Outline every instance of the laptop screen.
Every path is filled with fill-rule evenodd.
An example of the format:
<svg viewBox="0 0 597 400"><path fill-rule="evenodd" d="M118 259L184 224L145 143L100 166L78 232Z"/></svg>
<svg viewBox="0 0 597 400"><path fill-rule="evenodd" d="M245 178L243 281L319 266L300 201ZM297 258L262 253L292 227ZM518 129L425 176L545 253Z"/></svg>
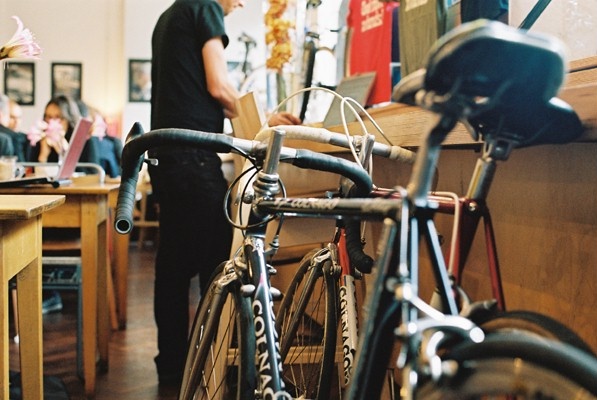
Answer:
<svg viewBox="0 0 597 400"><path fill-rule="evenodd" d="M88 138L88 134L93 123L89 119L81 118L77 123L74 129L69 142L69 147L65 156L63 162L60 166L56 179L61 180L71 179L82 152L84 146Z"/></svg>
<svg viewBox="0 0 597 400"><path fill-rule="evenodd" d="M353 99L363 106L365 105L372 89L375 78L375 72L371 72L367 73L363 73L344 78L342 80L338 85L335 91L343 97L349 97ZM323 127L327 128L327 127L338 125L342 124L341 107L341 100L334 98L326 115L323 121ZM356 117L347 109L345 109L345 115L347 123L355 121Z"/></svg>

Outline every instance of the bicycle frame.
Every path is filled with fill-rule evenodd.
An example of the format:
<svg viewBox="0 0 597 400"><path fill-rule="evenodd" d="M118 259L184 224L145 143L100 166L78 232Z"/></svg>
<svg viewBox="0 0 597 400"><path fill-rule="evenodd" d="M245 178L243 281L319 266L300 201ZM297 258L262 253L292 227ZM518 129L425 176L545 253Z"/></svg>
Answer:
<svg viewBox="0 0 597 400"><path fill-rule="evenodd" d="M258 360L258 374L260 378L260 390L263 398L281 398L288 397L284 390L284 383L281 377L282 367L278 344L278 337L275 328L275 319L273 307L273 299L269 279L269 274L265 250L265 240L268 216L264 214L259 214L252 208L249 217L246 237L243 243L243 251L253 287L246 289L253 292L251 307L254 315L254 324L256 340L256 360ZM255 184L253 185L256 195L268 198L278 193L279 189L277 174L277 165L280 155L282 136L274 134L269 144L263 171L259 172Z"/></svg>
<svg viewBox="0 0 597 400"><path fill-rule="evenodd" d="M482 220L485 239L485 247L492 294L497 304L497 309L502 311L506 309L506 302L501 281L500 267L495 236L490 211L484 199L476 199L465 196L455 198L439 192L431 192L428 199L436 205L436 213L454 216L452 235L453 242L447 255L448 265L447 269L451 279L456 287L460 288L462 283L462 277L476 234L479 224ZM372 192L371 196L400 199L400 197L394 190L378 189Z"/></svg>
<svg viewBox="0 0 597 400"><path fill-rule="evenodd" d="M394 338L392 329L382 329L400 320L401 338L406 345L404 349L404 366L418 362L417 352L422 339L421 334L431 328L442 328L453 331L465 337L482 337L482 333L469 321L458 316L458 311L454 299L451 295L451 284L439 245L439 240L432 221L433 209L417 208L411 216L408 201L392 199L308 199L281 198L283 199L259 200L254 204L261 213L283 214L302 217L331 218L349 218L354 217L376 220L385 220L381 243L384 243L378 257L376 274L383 279L374 283L374 287L387 287L387 277L396 277L395 288L389 291L383 290L373 293L367 303L373 307L388 303L375 298L381 295L389 295L394 306L383 321L368 321L362 335L373 342L380 340L376 335L389 333L390 339ZM412 249L418 249L421 238L425 240L432 254L436 255L433 260L432 266L443 301L451 307L449 315L439 312L416 296L418 270L417 253ZM369 380L378 376L379 363L370 363L364 362L359 365L367 367L369 371L354 371L354 376L367 376ZM386 364L391 354L383 348ZM431 317L419 319L418 315L420 311ZM360 348L359 358L369 349ZM409 367L414 372L419 370L415 364ZM368 354L378 361L381 356ZM367 386L381 387L381 385L367 384ZM418 327L412 332L413 323ZM402 246L398 243L408 243L408 246ZM375 398L376 393L367 393Z"/></svg>
<svg viewBox="0 0 597 400"><path fill-rule="evenodd" d="M450 253L451 265L455 266L450 272L455 284L460 287L462 282L462 276L478 227L480 221L483 220L483 228L485 236L485 247L487 258L487 262L493 298L496 300L497 308L502 311L506 309L506 303L501 280L500 268L495 237L490 212L488 207L485 201L471 199L464 197L458 199L458 204L444 198L437 200L438 208L438 212L444 214L455 215L455 210L458 206L462 211L459 218L455 219L454 223L458 233L456 236L455 243L456 250Z"/></svg>
<svg viewBox="0 0 597 400"><path fill-rule="evenodd" d="M449 279L452 286L461 287L463 273L476 233L480 221L483 221L488 268L493 297L496 302L498 310L505 310L505 301L502 286L494 232L489 209L484 199L473 199L466 197L455 198L439 192L432 192L428 198L436 205L435 212L453 216L453 242L447 259L448 265L447 269L439 263L433 270L447 270ZM344 386L347 386L351 379L358 338L358 315L355 290L355 270L352 266L347 253L344 232L344 228L339 228L333 241L337 246L338 261L341 268L339 295L340 307ZM379 189L372 191L371 196L401 200L400 195L395 190ZM419 222L423 227L418 230L426 232L426 238L432 237L437 234L429 230L428 221L423 223ZM444 287L439 293L452 293L456 300L458 295L456 290L448 290ZM431 254L440 254L436 243L431 243ZM447 308L444 312L454 314L455 310ZM438 281L443 282L444 277L440 276ZM430 219L432 215L424 218Z"/></svg>

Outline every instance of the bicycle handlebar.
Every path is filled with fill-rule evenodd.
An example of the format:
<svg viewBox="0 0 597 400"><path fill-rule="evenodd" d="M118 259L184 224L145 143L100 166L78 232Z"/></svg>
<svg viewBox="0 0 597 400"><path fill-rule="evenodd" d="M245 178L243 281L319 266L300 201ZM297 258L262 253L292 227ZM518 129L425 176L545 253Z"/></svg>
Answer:
<svg viewBox="0 0 597 400"><path fill-rule="evenodd" d="M259 155L265 153L265 145L261 142L237 138L217 133L212 133L183 129L163 129L153 130L141 136L134 126L127 138L122 154L122 174L114 225L117 232L121 234L129 233L133 226L133 213L138 175L144 160L144 153L153 148L176 145L193 147L221 153L238 153L242 155ZM302 149L297 149L282 147L280 151L280 161L291 163L300 168L336 173L346 177L355 183L357 196L365 196L372 190L372 182L367 172L355 163L329 155Z"/></svg>
<svg viewBox="0 0 597 400"><path fill-rule="evenodd" d="M285 125L272 128L266 128L261 131L255 136L255 140L261 141L270 137L271 133L274 129L284 129L286 139L304 140L329 144L345 148L350 148L349 137L343 134L330 131L324 128L313 127L300 125ZM364 252L360 232L360 221L356 220L348 220L344 222L346 241L346 247L351 264L358 270L363 273L371 273L374 263L374 259ZM392 146L377 142L373 142L371 153L380 156L410 164L414 163L416 154L412 151L403 148L399 146ZM352 189L347 197L358 197ZM358 136L353 136L354 139L358 139Z"/></svg>
<svg viewBox="0 0 597 400"><path fill-rule="evenodd" d="M300 125L281 125L274 128L266 128L260 131L255 137L255 141L262 141L269 138L273 129L281 129L285 131L287 139L304 140L321 143L329 144L345 148L350 148L348 137L344 134L330 131L324 128L313 127ZM372 154L411 164L415 162L415 153L402 147L375 142L373 145ZM356 138L359 136L352 136Z"/></svg>

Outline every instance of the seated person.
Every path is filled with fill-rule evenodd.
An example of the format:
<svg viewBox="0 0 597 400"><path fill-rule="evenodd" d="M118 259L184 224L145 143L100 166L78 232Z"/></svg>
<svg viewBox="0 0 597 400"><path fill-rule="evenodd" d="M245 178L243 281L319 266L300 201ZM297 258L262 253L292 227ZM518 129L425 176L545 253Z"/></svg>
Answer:
<svg viewBox="0 0 597 400"><path fill-rule="evenodd" d="M22 117L22 110L20 105L13 99L9 98L9 122L8 127L11 131L11 137L14 149L14 154L17 158L18 161L28 161L28 157L29 145L26 134L20 130Z"/></svg>
<svg viewBox="0 0 597 400"><path fill-rule="evenodd" d="M93 121L92 136L99 138L98 147L99 145L99 152L100 164L106 173L110 178L118 178L121 174L121 170L120 166L123 147L122 141L117 137L111 135L104 117L97 109L90 108L90 116Z"/></svg>
<svg viewBox="0 0 597 400"><path fill-rule="evenodd" d="M64 133L62 140L44 136L31 148L30 161L41 162L59 162L66 150L65 142L69 141L75 126L81 117L79 109L76 102L66 96L60 95L50 100L45 107L44 116L44 121L51 126L53 124L60 123ZM85 145L82 151L79 161L97 164L100 165L98 139L90 136ZM77 169L87 173L95 173L94 169Z"/></svg>
<svg viewBox="0 0 597 400"><path fill-rule="evenodd" d="M12 139L12 136L18 134L12 131L8 126L10 121L9 103L9 99L5 94L0 94L0 156L9 156L14 155L14 147Z"/></svg>

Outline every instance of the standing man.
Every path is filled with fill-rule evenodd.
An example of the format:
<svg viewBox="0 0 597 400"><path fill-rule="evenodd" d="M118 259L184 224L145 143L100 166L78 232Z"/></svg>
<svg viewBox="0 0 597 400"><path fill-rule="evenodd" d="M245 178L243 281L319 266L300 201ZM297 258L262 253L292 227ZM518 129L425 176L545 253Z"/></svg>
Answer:
<svg viewBox="0 0 597 400"><path fill-rule="evenodd" d="M229 257L232 233L223 211L223 201L227 185L222 172L220 158L213 152L177 146L156 148L150 155L159 160L159 164L149 168L154 193L159 204L160 239L156 257L154 311L158 332L158 355L155 359L160 385L179 385L186 356L189 325L189 297L190 279L199 273L200 289L204 292L212 272L218 264ZM152 70L151 129L168 128L183 128L211 132L223 132L224 117L232 117L236 114L235 103L238 93L229 81L224 50L229 41L224 28L224 16L244 5L244 0L176 0L159 18L152 36ZM286 112L270 117L271 124L299 124L299 119Z"/></svg>

